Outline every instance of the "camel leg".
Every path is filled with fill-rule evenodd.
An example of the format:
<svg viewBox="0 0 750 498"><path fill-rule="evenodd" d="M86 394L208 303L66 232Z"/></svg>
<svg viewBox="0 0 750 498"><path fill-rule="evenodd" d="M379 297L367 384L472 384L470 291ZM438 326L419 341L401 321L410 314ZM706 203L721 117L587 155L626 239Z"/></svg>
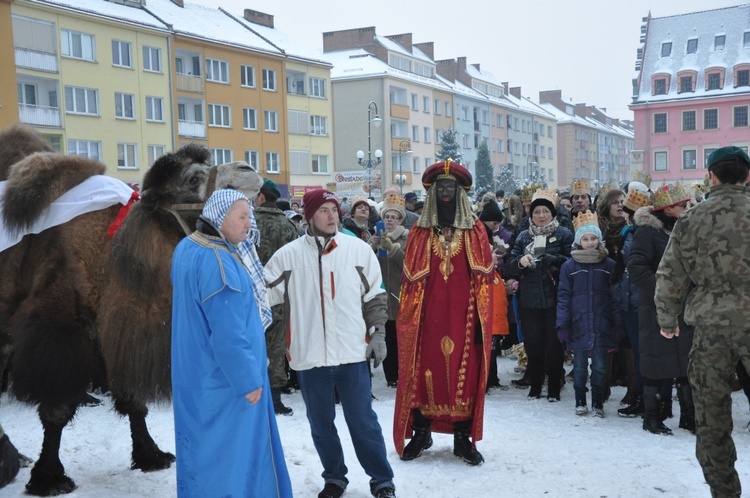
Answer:
<svg viewBox="0 0 750 498"><path fill-rule="evenodd" d="M26 487L27 492L32 495L43 496L53 496L72 492L76 487L74 481L65 474L65 470L59 458L60 443L63 429L72 418L76 410L75 406L65 406L52 408L42 405L39 409L39 415L44 431L44 438L40 457L32 469L30 479Z"/></svg>
<svg viewBox="0 0 750 498"><path fill-rule="evenodd" d="M175 460L175 456L173 454L161 451L150 435L146 422L146 417L148 410L146 406L132 401L127 402L119 400L115 400L115 407L118 412L129 417L133 447L132 452L132 469L140 469L145 472L168 469Z"/></svg>

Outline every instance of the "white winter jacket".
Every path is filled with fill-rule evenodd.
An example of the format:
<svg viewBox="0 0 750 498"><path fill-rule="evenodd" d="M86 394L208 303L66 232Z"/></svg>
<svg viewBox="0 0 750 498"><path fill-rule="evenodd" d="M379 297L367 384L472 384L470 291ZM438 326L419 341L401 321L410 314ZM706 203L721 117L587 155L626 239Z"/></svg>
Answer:
<svg viewBox="0 0 750 498"><path fill-rule="evenodd" d="M264 276L269 288L269 297L272 305L283 303L286 318L289 326L286 339L290 367L299 371L318 367L363 362L366 354L366 333L373 325L383 331L386 318L386 294L382 287L382 276L376 256L368 244L352 236L337 233L323 249L324 239L307 234L283 246L271 258L264 269Z"/></svg>

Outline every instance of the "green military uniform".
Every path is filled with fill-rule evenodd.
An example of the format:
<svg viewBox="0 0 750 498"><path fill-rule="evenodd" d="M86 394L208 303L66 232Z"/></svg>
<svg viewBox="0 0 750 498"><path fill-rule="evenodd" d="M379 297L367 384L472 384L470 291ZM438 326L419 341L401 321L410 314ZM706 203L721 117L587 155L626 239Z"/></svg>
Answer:
<svg viewBox="0 0 750 498"><path fill-rule="evenodd" d="M714 497L740 496L741 488L739 478L734 466L736 451L731 435L732 429L731 396L735 369L739 358L750 371L750 189L740 185L721 184L711 187L710 198L684 213L675 226L657 273L655 301L660 327L666 332L673 332L677 326L677 317L685 302L685 321L695 326L688 373L694 396L696 424L696 454Z"/></svg>
<svg viewBox="0 0 750 498"><path fill-rule="evenodd" d="M260 241L257 252L261 263L265 266L275 252L284 245L298 237L298 232L294 223L278 208L274 202L265 202L253 211L260 234ZM285 386L287 382L284 357L286 352L285 335L286 325L283 312L283 305L272 306L273 321L266 331L267 354L269 362L268 371L271 388L280 388Z"/></svg>

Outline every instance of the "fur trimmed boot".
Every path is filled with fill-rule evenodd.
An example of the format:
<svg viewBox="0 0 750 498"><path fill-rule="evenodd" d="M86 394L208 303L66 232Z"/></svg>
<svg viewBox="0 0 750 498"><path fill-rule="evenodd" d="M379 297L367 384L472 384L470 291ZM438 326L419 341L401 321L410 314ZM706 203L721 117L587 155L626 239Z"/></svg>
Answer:
<svg viewBox="0 0 750 498"><path fill-rule="evenodd" d="M660 417L659 410L660 396L659 392L661 388L654 386L644 386L644 391L643 396L645 408L643 422L643 430L659 435L672 435L672 431L664 425Z"/></svg>
<svg viewBox="0 0 750 498"><path fill-rule="evenodd" d="M678 384L677 388L680 410L679 428L685 429L695 435L695 413L691 387L688 382L683 384Z"/></svg>
<svg viewBox="0 0 750 498"><path fill-rule="evenodd" d="M454 422L454 445L453 454L461 458L466 463L473 466L479 465L484 462L484 458L475 448L469 438L471 421Z"/></svg>

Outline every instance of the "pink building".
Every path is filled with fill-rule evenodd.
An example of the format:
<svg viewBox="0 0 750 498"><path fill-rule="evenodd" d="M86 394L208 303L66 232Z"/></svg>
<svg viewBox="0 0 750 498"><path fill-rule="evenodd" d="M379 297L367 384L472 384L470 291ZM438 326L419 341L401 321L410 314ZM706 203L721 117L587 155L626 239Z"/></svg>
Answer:
<svg viewBox="0 0 750 498"><path fill-rule="evenodd" d="M634 111L635 141L632 157L634 169L644 169L658 182L681 180L702 180L705 174L706 157L717 148L733 144L747 150L750 145L750 27L746 21L750 16L750 4L733 7L659 18L645 17L641 30L641 42L636 63L637 77L633 80L634 94L630 109Z"/></svg>

